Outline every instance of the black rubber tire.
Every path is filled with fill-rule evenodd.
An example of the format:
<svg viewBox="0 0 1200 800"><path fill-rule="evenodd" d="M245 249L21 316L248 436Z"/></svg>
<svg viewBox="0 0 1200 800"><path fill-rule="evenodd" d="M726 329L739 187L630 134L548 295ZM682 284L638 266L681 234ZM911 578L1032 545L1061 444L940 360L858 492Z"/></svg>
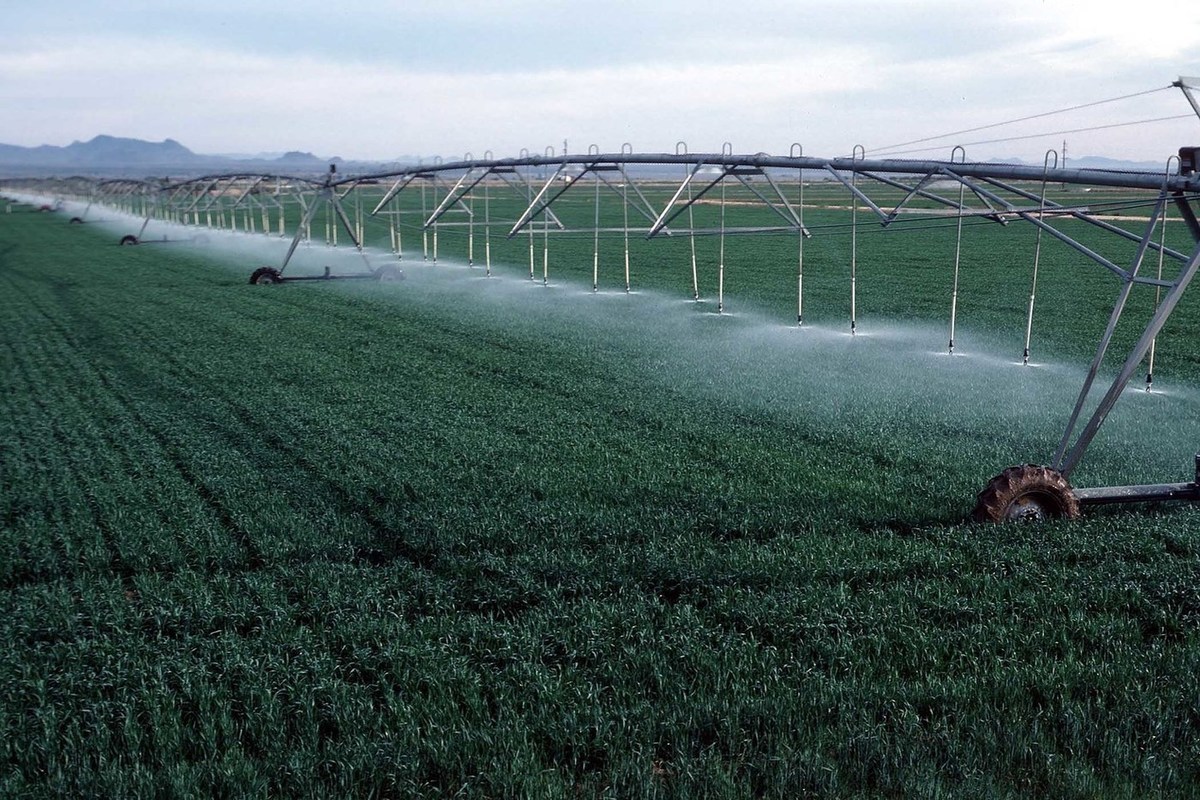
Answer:
<svg viewBox="0 0 1200 800"><path fill-rule="evenodd" d="M83 219L77 216L73 216L69 221L70 224L81 224L85 221Z"/></svg>
<svg viewBox="0 0 1200 800"><path fill-rule="evenodd" d="M1026 464L1008 468L990 481L985 489L979 493L972 517L976 522L1007 522L1020 521L1031 522L1062 518L1071 519L1079 517L1080 507L1072 487L1058 471L1042 465Z"/></svg>
<svg viewBox="0 0 1200 800"><path fill-rule="evenodd" d="M405 275L402 269L394 265L385 265L378 268L375 273L376 279L381 282L391 282L405 279Z"/></svg>
<svg viewBox="0 0 1200 800"><path fill-rule="evenodd" d="M126 235L121 238L120 243L121 246L131 245L136 245L140 242L137 237L133 235Z"/></svg>
<svg viewBox="0 0 1200 800"><path fill-rule="evenodd" d="M277 269L270 267L260 267L253 272L248 282L253 285L272 285L282 283L282 277Z"/></svg>

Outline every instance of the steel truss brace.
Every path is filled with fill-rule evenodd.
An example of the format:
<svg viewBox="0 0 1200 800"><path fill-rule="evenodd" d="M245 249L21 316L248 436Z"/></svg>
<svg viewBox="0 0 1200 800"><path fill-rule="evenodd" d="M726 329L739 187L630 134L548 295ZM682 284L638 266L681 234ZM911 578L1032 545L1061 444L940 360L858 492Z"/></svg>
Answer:
<svg viewBox="0 0 1200 800"><path fill-rule="evenodd" d="M468 217L473 219L474 215L470 207L463 202L466 196L489 174L490 170L482 170L477 178L467 181L477 170L471 169L463 173L453 187L448 191L446 196L424 223L422 228L428 228L440 219L451 207L456 206L465 211Z"/></svg>
<svg viewBox="0 0 1200 800"><path fill-rule="evenodd" d="M797 212L772 176L760 167L738 163L721 163L721 157L716 157L716 163L699 160L687 175L663 210L653 222L645 238L653 238L661 232L669 232L666 227L680 215L693 207L712 190L728 178L733 177L764 203L767 208L784 219L787 224L785 228L723 228L725 233L761 232L768 230L788 230L800 232L805 238L811 238L812 234L802 223ZM690 192L691 183L702 170L709 167L719 169L718 174L697 192ZM765 178L779 200L778 204L770 199L748 180L748 176L760 176ZM690 229L684 232L692 234L705 233L706 229ZM685 192L689 192L687 199L679 203ZM715 229L706 232L719 232Z"/></svg>
<svg viewBox="0 0 1200 800"><path fill-rule="evenodd" d="M534 218L542 214L552 214L550 206L569 190L577 185L584 176L590 173L601 183L625 201L630 201L628 189L632 188L634 194L630 205L642 216L651 222L656 219L657 213L636 182L631 179L623 164L597 161L585 165L577 172L568 170L567 165L560 165L545 183L507 234L510 238L531 223ZM623 183L618 185L609 180L606 173L620 172ZM559 181L564 184L554 193L548 191ZM560 230L566 230L564 226L554 218ZM562 180L569 176L570 180Z"/></svg>
<svg viewBox="0 0 1200 800"><path fill-rule="evenodd" d="M1192 208L1187 197L1181 192L1176 191L1172 193L1173 199L1192 236L1195 241L1200 241L1200 223L1195 212Z"/></svg>
<svg viewBox="0 0 1200 800"><path fill-rule="evenodd" d="M194 198L189 206L185 208L185 212L205 211L210 210L213 203L213 199L211 195L212 190L217 187L221 180L220 178L212 178L205 183L202 188L196 189L201 186L199 181L195 181L191 182L192 193ZM208 204L201 208L197 208L204 198L209 198Z"/></svg>
<svg viewBox="0 0 1200 800"><path fill-rule="evenodd" d="M854 182L846 179L844 175L831 167L827 167L826 171L845 187L851 194L865 204L869 208L886 224L888 220L888 215L869 197L865 193L858 189ZM853 172L852 175L857 174L857 172Z"/></svg>
<svg viewBox="0 0 1200 800"><path fill-rule="evenodd" d="M926 186L943 176L939 173L931 173L926 175L916 184L911 186L876 173L866 171L859 173L865 177L876 181L882 184L907 191L906 196L900 200L883 221L885 228L897 219L901 210L907 207L908 203L918 196L925 198L954 209L960 212L965 212L969 210L957 202L925 190ZM983 217L1003 224L1007 224L1007 220L999 214L987 214Z"/></svg>
<svg viewBox="0 0 1200 800"><path fill-rule="evenodd" d="M1126 270L1038 217L1035 213L1014 206L998 196L983 189L978 190L988 195L998 202L1007 206L1009 212L1014 214L1029 222L1107 269L1130 283L1165 287L1172 286L1171 282L1153 278L1140 277L1136 275L1136 264L1133 272ZM1145 249L1153 245L1143 237L1139 240L1138 265ZM1165 195L1159 198L1157 207L1161 215L1161 207L1165 200ZM1151 217L1152 227L1158 217Z"/></svg>
<svg viewBox="0 0 1200 800"><path fill-rule="evenodd" d="M242 193L229 208L230 211L237 210L244 202L248 205L254 205L254 200L250 198L255 189L264 181L266 176L256 176L251 183L242 190Z"/></svg>
<svg viewBox="0 0 1200 800"><path fill-rule="evenodd" d="M1139 242L1140 238L1135 234L1088 213L1062 205L1051 200L1047 200L1044 207L1024 209L1028 212L1043 212L1060 216L1068 216L1133 242ZM982 178L984 182L1041 204L1040 196L1021 188L993 178ZM1151 242L1150 247L1156 251L1160 250L1167 256L1180 262L1186 262L1188 255L1164 246L1157 242ZM1182 200L1182 194L1176 193L1178 206L1186 211L1185 220L1192 211L1186 200ZM1194 230L1193 234L1200 239L1200 230Z"/></svg>
<svg viewBox="0 0 1200 800"><path fill-rule="evenodd" d="M1055 456L1053 466L1067 478L1077 462L1109 409L1099 407L1089 424L1091 435L1082 435L1068 457L1066 451L1077 422L1090 393L1093 383L1102 364L1113 335L1134 285L1134 280L1140 268L1165 204L1165 197L1160 197L1139 245L1131 270L1126 274L1110 315L1109 321L1103 334ZM1134 368L1144 355L1144 353L1134 361ZM1122 390L1128 378L1119 385Z"/></svg>
<svg viewBox="0 0 1200 800"><path fill-rule="evenodd" d="M353 224L343 209L337 190L338 185L333 183L328 177L326 182L317 192L311 203L307 206L279 269L277 274L282 275L307 231L317 211L323 201L332 206L337 218L353 243L369 270L370 265L358 238Z"/></svg>
<svg viewBox="0 0 1200 800"><path fill-rule="evenodd" d="M372 216L376 215L387 205L406 187L419 178L429 178L433 176L429 173L415 172L403 176L396 181L383 196L375 208L370 212Z"/></svg>
<svg viewBox="0 0 1200 800"><path fill-rule="evenodd" d="M210 196L209 202L199 210L204 211L210 211L215 207L221 210L229 208L222 201L234 186L235 181L227 178L225 179L220 179L215 183L221 187L217 194Z"/></svg>
<svg viewBox="0 0 1200 800"><path fill-rule="evenodd" d="M1179 276L1174 281L1108 390L1101 400L1072 448L1064 456L1064 451L1079 415L1079 411L1090 389L1090 382L1098 365L1094 363L1089 375L1089 380L1082 392L1054 461L1054 465L1066 478L1073 471L1114 405L1187 288L1200 265L1200 244L1197 244ZM1112 333L1107 331L1097 356L1102 358L1102 349L1106 347ZM1119 315L1119 309L1114 308L1114 314ZM1118 304L1123 303L1123 299L1119 297ZM1123 290L1122 297L1128 293Z"/></svg>
<svg viewBox="0 0 1200 800"><path fill-rule="evenodd" d="M515 168L487 167L469 167L452 187L440 179L441 171L427 169L399 178L369 214L375 217L404 190L417 180L425 180L435 187L447 187L447 194L430 215L422 221L421 229L429 229L439 222L444 215L456 207L473 220L475 214L464 201L470 192L490 175L496 176L518 196L522 194L529 195L528 186L515 183L508 177L516 172ZM555 217L553 222L561 228L562 224Z"/></svg>
<svg viewBox="0 0 1200 800"><path fill-rule="evenodd" d="M455 209L466 214L469 222L473 217L473 212L465 202L465 194L449 202L442 202L432 215L423 222L422 228L427 229L432 227L446 214ZM430 181L436 199L438 188L447 188L447 199L451 196L446 182L441 179L440 173L435 173ZM445 223L449 224L462 224L460 223Z"/></svg>
<svg viewBox="0 0 1200 800"><path fill-rule="evenodd" d="M947 168L943 168L941 173L954 179L971 191L998 219L998 221L1004 222L996 213L996 208L992 206L989 200L989 195L981 190L977 185ZM1009 204L1000 201L1003 206ZM996 196L992 195L990 197L994 198Z"/></svg>
<svg viewBox="0 0 1200 800"><path fill-rule="evenodd" d="M506 170L502 169L496 170L494 174L504 183L509 186L518 198L523 193L528 203L533 204L533 196L532 183L529 175L514 168ZM552 210L546 209L546 225L553 223L558 230L565 230L566 227ZM507 238L511 238L516 233L515 229L507 233ZM518 183L512 179L514 175L519 176L522 182Z"/></svg>

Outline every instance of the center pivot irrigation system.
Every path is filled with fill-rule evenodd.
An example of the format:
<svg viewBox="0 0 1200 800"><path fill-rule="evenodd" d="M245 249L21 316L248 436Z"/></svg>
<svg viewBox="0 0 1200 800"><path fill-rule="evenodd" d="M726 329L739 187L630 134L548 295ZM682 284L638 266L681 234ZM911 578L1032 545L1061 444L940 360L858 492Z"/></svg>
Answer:
<svg viewBox="0 0 1200 800"><path fill-rule="evenodd" d="M806 182L823 181L846 190L850 210L849 332L857 331L857 240L861 213L873 215L882 226L956 225L949 349L954 352L963 221L1003 224L1021 220L1037 228L1023 357L1028 360L1043 234L1057 240L1113 275L1119 286L1107 324L1050 464L1009 466L979 493L973 517L981 521L1031 520L1078 515L1082 506L1143 501L1200 500L1200 453L1192 482L1075 489L1068 480L1139 366L1149 356L1147 387L1152 383L1155 339L1200 268L1200 179L1197 147L1184 147L1158 171L1142 172L1060 168L1056 151L1048 151L1042 166L969 162L958 146L947 160L869 159L859 146L850 157L814 158L795 143L788 155L736 154L727 143L720 153L690 154L682 141L673 153L637 153L627 144L618 153L601 153L595 145L585 154L545 152L504 159L484 158L416 165L377 174L339 177L333 167L321 178L238 173L174 181L88 180L5 181L4 188L48 197L67 198L88 203L73 223L85 222L93 204L114 208L145 218L141 230L123 237L120 244L151 244L143 237L150 220L276 236L292 238L279 267L261 266L250 277L251 284L354 278L392 279L404 275L394 263L373 268L363 248L365 224L386 224L393 255L403 260L402 212L419 216L423 258L437 260L439 228L467 229L468 261L474 267L476 236L483 237L484 261L490 275L492 232L528 235L529 277L535 279L535 240L542 233L542 282L549 282L549 235L568 233L594 237L593 290L598 284L600 234L623 238L625 289L630 290L630 238L690 237L693 294L698 299L696 236L719 236L717 311L724 312L725 237L749 234L790 234L796 236L796 325L804 322L804 240L814 234L804 221ZM1155 309L1107 390L1094 402L1097 378L1132 290L1139 285L1155 288ZM1054 202L1046 194L1050 186L1135 190L1148 214L1140 231L1125 229L1091 207ZM285 275L296 251L323 224L326 243L336 245L342 232L362 257L365 271L351 274ZM771 224L726 225L727 189L753 201ZM1191 249L1168 247L1165 230L1171 207L1190 233ZM564 198L590 193L594 210L589 219L557 214ZM1200 78L1182 78L1176 84L1200 118ZM1134 254L1126 264L1101 253L1093 242L1098 235ZM601 194L620 197L622 216L618 222L601 215ZM666 175L675 175L657 206L644 189ZM1087 244L1056 221L1073 220L1092 234ZM401 195L420 191L419 209L400 207ZM701 204L708 206L705 224L696 224Z"/></svg>

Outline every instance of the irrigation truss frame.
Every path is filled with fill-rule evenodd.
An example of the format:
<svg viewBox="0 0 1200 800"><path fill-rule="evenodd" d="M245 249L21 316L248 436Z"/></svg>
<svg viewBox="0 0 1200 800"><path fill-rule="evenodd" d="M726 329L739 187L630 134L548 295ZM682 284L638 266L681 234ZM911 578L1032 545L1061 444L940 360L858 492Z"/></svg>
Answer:
<svg viewBox="0 0 1200 800"><path fill-rule="evenodd" d="M602 153L595 145L582 154L521 152L516 158L482 157L414 165L377 173L339 177L333 167L322 177L248 173L217 174L178 181L64 179L4 181L0 188L82 201L107 206L145 219L139 233L123 237L122 244L139 244L153 218L199 227L288 236L287 211L300 215L281 265L256 269L252 284L318 279L284 274L300 244L311 239L317 212L325 208L325 240L336 245L340 229L363 257L365 272L332 276L328 268L319 278L388 278L398 274L395 266L372 268L363 251L365 221L386 218L394 254L403 257L394 203L403 193L420 190L423 251L428 258L431 233L435 262L439 226L462 225L469 229L468 261L474 265L475 229L483 231L486 265L491 270L490 235L498 227L509 237L528 234L530 278L535 278L535 229L545 236L542 279L548 283L548 244L551 231L596 236L593 287L601 232L624 237L625 281L629 289L629 237L689 236L692 240L693 291L697 297L695 236L720 237L718 312L724 311L724 257L726 236L767 233L795 234L799 245L796 324L803 324L803 241L814 233L804 222L804 185L815 176L843 187L850 201L850 330L856 330L856 254L860 212L870 214L884 227L953 219L958 225L949 349L953 352L962 225L967 218L1003 225L1022 220L1038 231L1033 277L1035 287L1043 234L1052 237L1115 276L1120 287L1064 431L1048 467L1025 465L1004 470L980 495L975 517L996 520L1073 516L1081 505L1152 500L1200 500L1200 453L1194 480L1184 483L1073 489L1067 482L1140 364L1150 356L1147 386L1152 382L1154 341L1200 269L1200 148L1184 147L1158 171L1121 171L1059 167L1057 153L1048 150L1043 165L968 162L959 146L948 160L868 159L860 146L849 157L807 157L796 143L787 156L735 153L728 143L717 153L690 153L681 141L673 153L638 153L627 143L616 153ZM1059 204L1046 197L1049 184L1142 190L1152 211L1140 233L1124 229L1086 207ZM1106 390L1095 387L1131 291L1137 285L1156 287L1157 307ZM735 184L762 205L773 225L726 226L725 190ZM1123 265L1053 223L1068 218L1134 249L1133 257ZM591 189L597 209L591 225L570 228L553 208L563 197ZM668 169L683 171L668 202L656 207L641 189L639 175L653 169L658 178ZM1169 207L1174 209L1193 239L1189 252L1167 247L1164 232ZM622 200L622 224L600 226L600 192L616 194ZM693 211L710 195L721 195L719 223L697 227ZM525 205L513 220L491 217L493 190ZM1181 78L1176 83L1200 118L1200 78ZM361 189L385 184L390 185L370 212L364 207ZM1028 362L1034 298L1031 288L1024 357ZM1142 274L1148 255L1159 263L1155 276ZM902 195L898 203L885 203L880 192ZM1164 261L1178 265L1163 277Z"/></svg>

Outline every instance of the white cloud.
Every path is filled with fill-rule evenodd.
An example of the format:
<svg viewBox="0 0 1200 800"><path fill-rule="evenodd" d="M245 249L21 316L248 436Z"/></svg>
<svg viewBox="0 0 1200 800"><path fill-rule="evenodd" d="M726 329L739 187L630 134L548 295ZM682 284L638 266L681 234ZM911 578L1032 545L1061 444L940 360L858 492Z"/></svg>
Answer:
<svg viewBox="0 0 1200 800"><path fill-rule="evenodd" d="M277 14L281 27L271 27L272 7L255 6L252 14L193 13L181 21L167 9L151 18L156 34L131 34L106 17L75 20L92 31L41 35L27 7L0 37L0 141L18 144L64 143L102 133L158 139L170 136L201 152L302 150L353 158L389 158L404 154L516 153L522 147L538 152L567 138L576 152L593 143L612 151L628 140L639 150L671 150L681 138L695 151L715 150L729 140L737 151L785 152L798 139L810 154L839 155L858 143L874 147L977 126L1168 84L1177 74L1200 74L1200 14L1191 3L1144 0L1135 15L1092 2L1019 0L985 16L957 2L743 2L733 14L724 4L570 4L425 2L380 8L359 3L341 4L330 21L302 13ZM1197 137L1197 119L1168 124L1071 136L1077 147L1105 155L1156 158ZM1132 103L964 138L969 141L1190 112L1178 93L1165 92ZM973 157L1040 154L1049 143L1040 140L982 147Z"/></svg>

